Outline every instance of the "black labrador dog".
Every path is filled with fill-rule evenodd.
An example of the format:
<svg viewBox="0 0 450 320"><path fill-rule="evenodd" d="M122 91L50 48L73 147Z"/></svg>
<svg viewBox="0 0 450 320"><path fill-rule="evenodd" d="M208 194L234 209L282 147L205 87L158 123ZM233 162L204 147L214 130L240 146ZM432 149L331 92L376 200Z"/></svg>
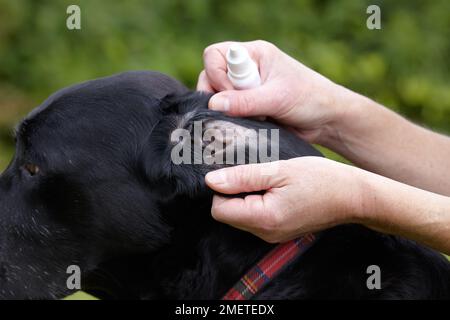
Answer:
<svg viewBox="0 0 450 320"><path fill-rule="evenodd" d="M16 153L10 165L0 177L0 299L44 299L61 298L72 292L67 286L68 267L74 265L80 267L82 289L101 298L120 299L220 299L239 278L274 246L246 233L214 221L210 214L212 193L204 183L204 173L221 166L201 164L174 164L171 160L171 133L177 128L192 130L192 121L201 120L214 127L277 128L274 124L230 117L206 109L209 95L191 91L175 80L156 72L129 72L88 82L64 89L51 96L19 125L16 131ZM347 298L380 299L450 299L450 263L440 254L408 240L375 232L359 225L344 225L326 231L313 246L254 297L258 299L343 299ZM321 156L314 148L279 127L279 157L283 159L308 155ZM370 290L367 286L367 268L375 264L381 269L381 289Z"/></svg>

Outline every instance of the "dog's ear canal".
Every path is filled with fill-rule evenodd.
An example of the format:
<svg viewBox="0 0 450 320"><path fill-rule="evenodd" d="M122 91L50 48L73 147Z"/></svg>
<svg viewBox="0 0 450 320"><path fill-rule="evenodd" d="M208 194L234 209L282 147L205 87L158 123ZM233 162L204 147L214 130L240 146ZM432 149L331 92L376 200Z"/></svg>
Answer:
<svg viewBox="0 0 450 320"><path fill-rule="evenodd" d="M204 182L205 169L203 165L191 163L190 161L180 161L180 159L192 159L196 156L194 148L193 123L197 118L202 118L209 112L207 106L211 95L198 92L189 92L191 93L175 96L168 96L163 99L160 106L161 117L144 142L140 163L140 173L154 195L163 201L167 201L178 196L187 196L192 197L208 191Z"/></svg>

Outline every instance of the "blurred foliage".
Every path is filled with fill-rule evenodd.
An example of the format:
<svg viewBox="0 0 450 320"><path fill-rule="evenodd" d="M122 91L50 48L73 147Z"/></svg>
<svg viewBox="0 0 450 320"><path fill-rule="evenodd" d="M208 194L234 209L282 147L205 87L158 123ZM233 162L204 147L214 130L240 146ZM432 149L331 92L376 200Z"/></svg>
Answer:
<svg viewBox="0 0 450 320"><path fill-rule="evenodd" d="M202 51L208 44L224 40L238 40L265 39L274 43L294 57L340 84L373 98L414 120L437 130L450 132L450 66L448 62L450 55L450 0L421 1L417 0L368 1L302 0L291 1L251 0L205 1L201 0L127 1L104 1L0 0L0 168L4 167L12 151L11 128L22 116L56 90L74 83L127 70L140 69L153 69L172 75L191 87L195 86L197 76L202 67ZM74 2L81 7L82 30L71 31L66 28L66 7ZM369 4L378 4L382 11L382 30L367 30L366 25L366 9Z"/></svg>
<svg viewBox="0 0 450 320"><path fill-rule="evenodd" d="M63 299L66 300L98 300L97 298L91 295L81 291L79 291Z"/></svg>

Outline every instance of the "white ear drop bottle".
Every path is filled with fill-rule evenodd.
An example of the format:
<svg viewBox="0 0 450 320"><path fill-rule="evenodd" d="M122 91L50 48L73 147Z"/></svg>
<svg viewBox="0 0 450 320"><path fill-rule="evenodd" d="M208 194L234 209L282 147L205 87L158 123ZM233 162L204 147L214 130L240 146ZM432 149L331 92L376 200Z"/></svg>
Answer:
<svg viewBox="0 0 450 320"><path fill-rule="evenodd" d="M258 67L255 62L251 59L247 50L242 46L237 44L233 44L228 50L226 56L228 72L227 71L228 77L232 83L235 89L241 90L255 88L261 84L261 79L259 74Z"/></svg>

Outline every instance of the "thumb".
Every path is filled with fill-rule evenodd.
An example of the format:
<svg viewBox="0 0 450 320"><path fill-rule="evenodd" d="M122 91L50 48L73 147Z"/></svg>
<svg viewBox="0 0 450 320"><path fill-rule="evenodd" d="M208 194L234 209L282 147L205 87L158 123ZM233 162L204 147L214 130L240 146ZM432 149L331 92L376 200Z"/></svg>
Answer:
<svg viewBox="0 0 450 320"><path fill-rule="evenodd" d="M275 187L280 187L284 185L286 179L278 171L280 161L275 162L243 165L233 167L225 168L215 171L210 172L206 175L205 180L208 186L217 192L225 194L232 194L245 193L266 190Z"/></svg>
<svg viewBox="0 0 450 320"><path fill-rule="evenodd" d="M224 112L234 116L242 116L246 117L251 116L271 116L277 110L273 108L278 104L273 100L274 95L267 86L261 86L253 89L241 90L229 90L220 92L211 97L209 104L209 108L212 110Z"/></svg>

